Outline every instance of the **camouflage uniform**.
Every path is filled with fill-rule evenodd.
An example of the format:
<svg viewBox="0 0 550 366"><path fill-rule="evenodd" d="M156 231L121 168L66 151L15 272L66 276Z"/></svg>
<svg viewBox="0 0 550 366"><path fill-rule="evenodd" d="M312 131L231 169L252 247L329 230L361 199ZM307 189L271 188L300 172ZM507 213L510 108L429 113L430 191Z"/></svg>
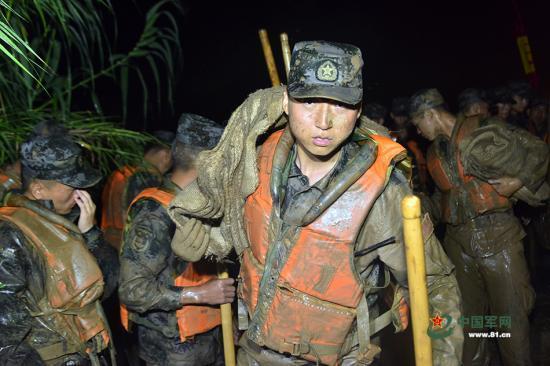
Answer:
<svg viewBox="0 0 550 366"><path fill-rule="evenodd" d="M269 246L258 290L254 287L249 293L259 294L256 308L247 307L242 318L250 317L247 332L241 337L238 358L238 365L314 365L303 358L306 354L311 359L315 350L313 345L297 343L295 339L277 339L283 342L293 342L295 347L288 351L268 347L262 340L261 330L277 290L285 285L281 274L296 239L293 235L302 229L304 215L329 195L340 198L349 187L350 179L346 174L364 168L370 158L375 156L376 144L367 143L361 147L350 138L342 145L343 152L332 171L312 185L296 164L296 146L287 141L279 143L276 148L283 147L284 155L275 155L271 171L259 171L264 183L271 173L273 182L278 182L276 197L272 194L274 210L244 217L248 239L251 231L259 225L259 221L269 217L269 239L239 244L249 246L241 256L241 288L238 295L245 301L244 287L251 279L242 268L254 269L243 260L256 244ZM352 228L360 233L354 244L354 250L367 252L347 261L364 282L369 291L376 292L376 286L385 286L383 277L391 272L399 283L406 286L406 269L400 208L401 199L411 192L408 181L400 170L392 164L390 169L381 173L384 187L362 226ZM319 41L297 43L292 56L288 93L291 98L323 98L355 106L362 101L362 79L361 70L363 63L360 51L355 46ZM453 327L460 316L460 300L452 265L434 236L427 230L426 242L427 268L431 310L448 314L454 318ZM368 316L377 317L376 296L367 298L361 291L361 304L352 322L358 322L359 326L351 325L340 350L329 354L342 365L355 365L362 361L371 362L377 348L362 338L370 330ZM434 356L437 365L459 365L462 340L461 329L458 325L456 331L447 338L434 341ZM232 150L233 142L228 138L233 132L250 140L249 131L240 126L248 126L248 121L241 123L232 117L221 142L214 151L223 154L224 164L231 165L228 155L235 155L235 159L240 159L239 151ZM272 105L262 105L257 95L270 92L261 91L254 94L237 110L236 114L252 105L256 116L268 116L273 105L280 105L280 99L274 99ZM319 280L318 287L329 286L334 276L334 268L326 257L326 276ZM338 222L345 222L350 213L338 212L327 230L339 230ZM365 249L395 236L396 243L374 250ZM221 192L224 187L208 186L209 182L202 182L199 172L199 185L204 184L206 190ZM271 127L287 117L279 114L269 121ZM269 329L285 331L286 325L270 324ZM324 257L316 256L314 261L317 269L322 265ZM300 313L288 314L288 319L302 320ZM315 300L308 301L308 297L301 302L315 309ZM359 355L359 346L368 345L367 353ZM257 159L259 166L267 159L262 156ZM227 172L208 171L219 175L225 177ZM239 217L230 217L233 223L239 222ZM401 327L400 321L394 318L397 329ZM257 187L254 193L268 191ZM299 262L302 267L307 271L307 263ZM177 251L185 257L184 247ZM292 324L292 332L301 332ZM243 155L250 153L245 146ZM257 201L265 202L265 195ZM303 334L305 343L309 334ZM395 164L404 156L399 155ZM246 176L235 180L251 178ZM373 133L371 125L368 133Z"/></svg>
<svg viewBox="0 0 550 366"><path fill-rule="evenodd" d="M119 292L120 301L129 309L133 330L137 330L139 347L139 357L149 365L187 365L191 366L210 365L223 366L223 348L221 344L219 327L196 336L192 339L181 342L175 310L182 308L181 297L182 288L174 285L174 278L183 273L189 264L172 254L171 243L175 230L175 225L162 205L153 199L141 198L130 207L127 223L125 227L120 257L121 263L121 278ZM178 129L177 140L183 143L193 142L198 145L197 139L206 144L211 135L208 129L198 119L205 119L199 116L184 114ZM159 189L176 195L181 189L167 176Z"/></svg>
<svg viewBox="0 0 550 366"><path fill-rule="evenodd" d="M486 316L511 317L511 329L496 326L499 331L511 333L512 338L498 338L501 356L505 365L530 365L529 332L529 322L528 315L534 303L534 292L530 284L529 275L524 255L522 240L525 236L522 226L509 206L478 213L468 195L468 188L457 183L461 187L462 193L456 193L454 204L449 204L450 210L448 217L444 217L441 206L444 199L449 199L437 188L434 196L423 201L423 206L437 221L442 220L446 225L444 247L456 270L456 276L461 290L466 321L463 362L468 365L487 365L489 361L486 339L468 337L468 332L478 332L484 330L472 326L471 321L472 317L481 317L487 320ZM466 119L459 117L455 122L450 140L444 135L437 136L430 146L430 153L440 157L453 181L460 182L457 164L459 151L455 138ZM435 88L416 93L411 99L411 118L418 116L421 112L444 105L444 99ZM533 185L529 173L529 162L523 171L524 177L522 181L526 186ZM482 120L478 118L480 126L502 122L491 118ZM484 328L489 332L495 328Z"/></svg>
<svg viewBox="0 0 550 366"><path fill-rule="evenodd" d="M17 225L1 219L0 227L0 365L89 365L91 361L84 353L73 353L45 363L35 349L66 342L65 337L49 324L43 314L35 312L41 308L37 301L47 296L46 289L47 263ZM86 166L82 160L80 148L68 138L55 136L51 138L41 138L22 144L22 153L23 175L27 169L33 172L32 176L39 179L52 180L74 187L89 187L97 183L100 178L99 173ZM101 232L97 226L93 226L90 230L81 234L86 246L96 260L102 273L105 284L103 298L108 297L116 287L118 278L118 259L115 251L103 240ZM8 206L17 207L19 201L32 206L44 220L70 227L79 232L72 222L79 215L77 207L64 217L54 213L52 201L30 201L17 192L12 192L6 199ZM99 357L99 363L108 364L108 350L104 350Z"/></svg>

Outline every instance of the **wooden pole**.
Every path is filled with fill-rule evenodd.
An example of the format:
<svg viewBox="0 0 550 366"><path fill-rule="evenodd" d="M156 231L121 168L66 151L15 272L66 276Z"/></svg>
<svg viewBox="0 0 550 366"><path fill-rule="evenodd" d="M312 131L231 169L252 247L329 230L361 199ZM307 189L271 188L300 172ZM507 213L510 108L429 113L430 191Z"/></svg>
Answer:
<svg viewBox="0 0 550 366"><path fill-rule="evenodd" d="M281 45L282 49L283 57L284 64L287 78L287 84L288 82L288 78L290 69L291 53L288 36L286 33L281 33L280 36Z"/></svg>
<svg viewBox="0 0 550 366"><path fill-rule="evenodd" d="M415 361L417 366L432 366L432 349L431 340L428 335L427 331L429 324L429 317L427 287L423 238L422 237L420 201L418 197L410 195L403 199L402 204L403 226L407 267L408 283L410 295L413 338L414 340Z"/></svg>
<svg viewBox="0 0 550 366"><path fill-rule="evenodd" d="M270 78L273 86L277 86L281 84L280 80L273 55L272 50L268 36L267 32L264 28L259 30L259 35L261 42L264 55Z"/></svg>
<svg viewBox="0 0 550 366"><path fill-rule="evenodd" d="M232 315L231 303L227 304L220 304L221 313L222 327L223 343L225 362L226 366L236 366L235 350L233 334ZM218 264L218 277L221 279L229 278L227 271L222 264Z"/></svg>

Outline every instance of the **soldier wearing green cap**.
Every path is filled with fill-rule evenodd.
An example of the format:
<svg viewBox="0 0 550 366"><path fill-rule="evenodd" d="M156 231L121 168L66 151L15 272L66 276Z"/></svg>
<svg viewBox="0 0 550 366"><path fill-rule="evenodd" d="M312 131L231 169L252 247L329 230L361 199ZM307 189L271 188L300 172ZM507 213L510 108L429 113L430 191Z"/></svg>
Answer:
<svg viewBox="0 0 550 366"><path fill-rule="evenodd" d="M238 365L356 365L374 363L380 350L376 338L381 329L392 323L397 331L408 326L406 272L400 202L410 191L404 148L391 140L383 127L361 116L363 59L360 50L353 45L321 41L297 42L292 53L288 87L276 87L255 92L233 114L218 145L198 158L198 180L183 189L170 205L169 212L178 227L172 246L175 253L190 261L207 254L223 258L234 248L241 262L238 291L239 301L239 328L245 331L239 342ZM460 365L462 333L457 321L460 316L459 294L452 266L433 234L429 220L424 220L431 311L449 314L453 319L448 337L434 340L434 355L437 365ZM380 294L389 283L390 273L398 280L391 310L382 312L378 302ZM208 232L201 220L221 217L221 237Z"/></svg>
<svg viewBox="0 0 550 366"><path fill-rule="evenodd" d="M220 366L224 364L219 328L221 319L218 304L231 303L235 297L234 279L217 279L216 266L209 262L191 263L181 260L172 253L171 243L175 230L175 225L167 214L166 207L175 195L196 178L195 158L203 149L213 148L224 130L214 122L201 116L186 113L181 116L172 151L173 171L164 180L160 187L143 190L135 197L128 210L128 219L124 229L123 242L120 255L121 269L119 296L122 305L121 312L124 327L137 334L139 356L147 365L180 366Z"/></svg>
<svg viewBox="0 0 550 366"><path fill-rule="evenodd" d="M11 191L5 198L5 205L0 210L0 364L13 365L103 365L115 360L109 328L100 303L101 298L108 297L116 286L118 278L118 260L115 251L103 239L100 229L94 224L95 204L85 189L94 185L101 179L99 172L91 168L85 160L80 147L66 134L56 129L57 133L35 135L21 145L22 191Z"/></svg>
<svg viewBox="0 0 550 366"><path fill-rule="evenodd" d="M514 215L512 208L514 200L511 196L527 190L534 192L542 185L548 163L548 152L544 144L534 141L526 131L509 126L497 118L484 118L479 115L456 117L448 111L442 96L437 89L424 89L411 96L410 115L413 123L422 135L432 142L427 155L428 169L437 187L435 196L422 202L432 216L446 224L444 247L455 266L464 304L464 317L512 317L510 328L495 325L500 332L511 332L511 337L498 339L501 357L505 365L530 365L529 332L529 321L528 316L534 301L534 292L531 287L523 249L522 240L525 234L519 221ZM465 365L488 365L487 339L468 337L468 332L480 332L474 325L465 323L465 336L463 360ZM482 150L468 149L475 136L482 136L476 141L489 143ZM485 164L480 164L474 169L469 163L474 154L480 155ZM518 146L503 149L511 155L509 159L503 158L501 153L492 155L502 146ZM512 167L519 173L507 175L500 173ZM486 171L494 161L495 171L487 175ZM525 159L528 149L537 149L531 151L529 159Z"/></svg>

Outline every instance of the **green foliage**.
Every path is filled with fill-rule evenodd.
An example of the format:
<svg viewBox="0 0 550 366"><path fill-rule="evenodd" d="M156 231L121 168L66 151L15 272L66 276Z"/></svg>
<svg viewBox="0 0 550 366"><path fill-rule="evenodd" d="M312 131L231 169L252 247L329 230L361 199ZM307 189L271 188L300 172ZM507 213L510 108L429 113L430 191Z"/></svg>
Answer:
<svg viewBox="0 0 550 366"><path fill-rule="evenodd" d="M181 55L181 49L176 18L180 11L177 0L161 0L147 12L143 30L134 47L127 53L116 52L116 16L109 0L0 0L0 141L0 165L16 158L18 146L35 124L42 120L58 120L66 124L79 139L92 153L97 164L105 171L114 164L119 165L141 161L141 148L151 137L147 135L125 130L116 125L126 119L129 103L143 105L143 118L150 116L150 96L154 95L157 106L166 101L168 105L172 105L175 80ZM110 81L120 88L122 104L117 117L104 117L101 95L98 96L97 83ZM136 88L134 84L139 85L142 92L142 101L129 100L128 87ZM113 24L113 29L106 29L105 24ZM73 96L78 92L78 105Z"/></svg>

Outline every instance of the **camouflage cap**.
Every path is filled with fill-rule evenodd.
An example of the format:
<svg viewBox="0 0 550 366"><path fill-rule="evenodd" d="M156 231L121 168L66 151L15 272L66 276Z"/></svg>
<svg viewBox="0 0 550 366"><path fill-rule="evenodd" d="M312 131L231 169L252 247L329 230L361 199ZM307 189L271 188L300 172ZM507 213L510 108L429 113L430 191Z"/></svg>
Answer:
<svg viewBox="0 0 550 366"><path fill-rule="evenodd" d="M463 112L470 106L475 103L483 102L487 102L487 97L485 92L481 90L473 88L467 88L460 93L458 97L458 104L459 110Z"/></svg>
<svg viewBox="0 0 550 366"><path fill-rule="evenodd" d="M222 134L224 129L215 122L199 115L187 113L183 113L180 118L178 123L178 127L176 135L176 141L186 145L204 148L205 149L211 149L216 146Z"/></svg>
<svg viewBox="0 0 550 366"><path fill-rule="evenodd" d="M363 61L360 49L353 45L323 41L307 41L297 43L294 48L291 59L288 87L288 94L294 98L328 98L348 104L355 105L361 101L363 92L362 79L362 71Z"/></svg>
<svg viewBox="0 0 550 366"><path fill-rule="evenodd" d="M21 162L23 171L29 172L35 179L50 180L55 181L76 188L85 188L90 187L98 183L101 178L99 171L95 170L85 161L82 150L78 144L67 134L61 134L63 135L33 136L21 145Z"/></svg>
<svg viewBox="0 0 550 366"><path fill-rule="evenodd" d="M429 89L423 89L418 91L410 98L409 109L409 115L413 117L425 111L436 107L445 105L445 100L437 89L433 88Z"/></svg>

